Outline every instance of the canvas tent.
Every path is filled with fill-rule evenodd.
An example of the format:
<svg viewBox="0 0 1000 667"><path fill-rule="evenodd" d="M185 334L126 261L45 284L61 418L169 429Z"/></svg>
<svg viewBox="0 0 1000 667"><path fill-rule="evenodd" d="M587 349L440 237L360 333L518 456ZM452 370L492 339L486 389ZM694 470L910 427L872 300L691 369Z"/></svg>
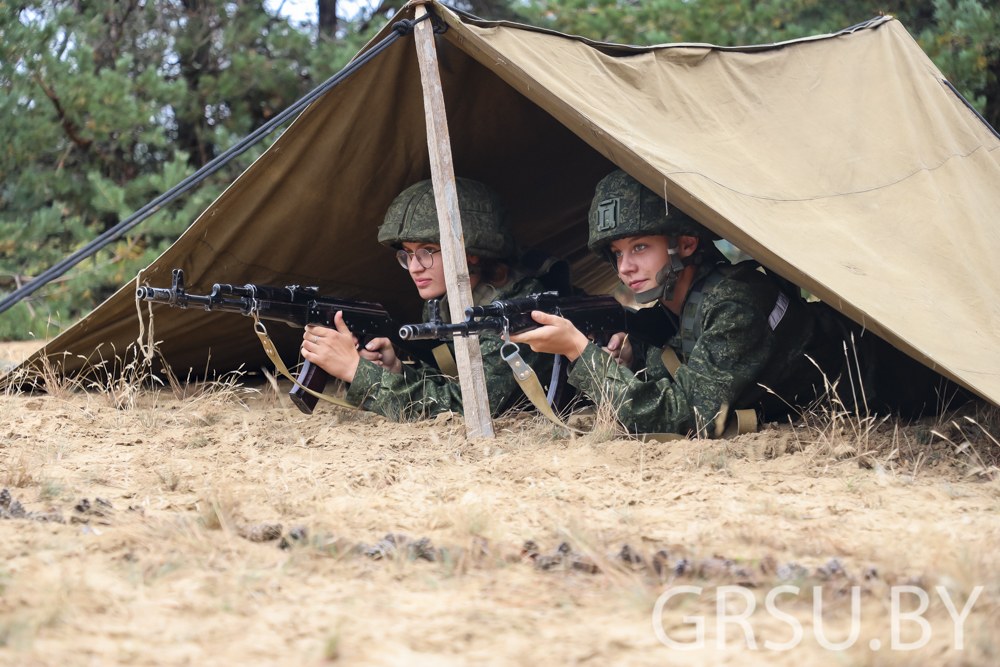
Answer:
<svg viewBox="0 0 1000 667"><path fill-rule="evenodd" d="M595 293L615 286L615 276L586 250L586 214L596 182L618 165L768 267L793 281L915 357L993 402L1000 403L1000 273L994 259L1000 249L1000 139L948 86L941 74L899 23L886 16L835 35L738 49L685 43L641 48L598 43L524 26L475 20L436 3L428 5L449 27L437 40L456 174L490 183L509 202L519 240L570 259L579 285ZM409 277L374 239L388 204L407 185L430 176L420 82L413 41L400 40L344 83L315 103L140 277L150 285L169 286L171 268L184 268L190 292L205 293L215 282L317 285L326 294L380 301L401 319L419 317L419 304ZM155 336L164 358L177 369L203 366L207 356L219 370L267 363L246 317L155 306ZM65 370L76 371L99 344L123 350L140 332L131 283L49 344L42 353L65 357ZM302 332L270 327L286 358L293 359ZM412 17L410 4L398 16Z"/></svg>

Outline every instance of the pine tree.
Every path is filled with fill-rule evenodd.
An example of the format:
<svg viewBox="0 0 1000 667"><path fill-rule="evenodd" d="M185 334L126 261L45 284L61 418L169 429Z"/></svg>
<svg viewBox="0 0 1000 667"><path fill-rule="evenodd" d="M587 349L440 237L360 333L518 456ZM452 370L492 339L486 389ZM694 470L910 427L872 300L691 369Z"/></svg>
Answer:
<svg viewBox="0 0 1000 667"><path fill-rule="evenodd" d="M237 3L220 0L23 0L0 11L0 118L0 261L0 292L9 292L113 226L278 113L345 64L367 38L348 29L342 37L316 44L312 26L299 28L265 10L262 0ZM133 231L0 316L0 339L53 335L105 299L163 251L268 144L262 144Z"/></svg>

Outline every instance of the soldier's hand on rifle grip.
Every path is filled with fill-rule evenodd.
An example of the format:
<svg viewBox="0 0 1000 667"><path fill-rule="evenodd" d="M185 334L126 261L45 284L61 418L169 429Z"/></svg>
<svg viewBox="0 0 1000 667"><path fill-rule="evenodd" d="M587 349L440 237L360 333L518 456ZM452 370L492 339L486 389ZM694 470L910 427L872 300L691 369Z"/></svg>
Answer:
<svg viewBox="0 0 1000 667"><path fill-rule="evenodd" d="M567 319L540 311L532 311L531 317L543 327L511 336L510 341L517 343L527 343L534 352L553 354L562 354L571 361L575 361L582 353L589 342L588 338L581 332Z"/></svg>
<svg viewBox="0 0 1000 667"><path fill-rule="evenodd" d="M389 339L384 338L375 338L370 341L360 349L360 356L396 374L402 374L403 370L402 362L397 356L394 348Z"/></svg>
<svg viewBox="0 0 1000 667"><path fill-rule="evenodd" d="M620 332L612 335L607 346L602 348L606 352L620 365L630 369L633 361L633 352L631 344L628 338L628 333Z"/></svg>
<svg viewBox="0 0 1000 667"><path fill-rule="evenodd" d="M357 339L344 323L342 311L337 311L334 322L336 330L315 325L307 325L303 337L302 354L305 359L325 370L331 375L349 383L353 381L360 359L357 347Z"/></svg>

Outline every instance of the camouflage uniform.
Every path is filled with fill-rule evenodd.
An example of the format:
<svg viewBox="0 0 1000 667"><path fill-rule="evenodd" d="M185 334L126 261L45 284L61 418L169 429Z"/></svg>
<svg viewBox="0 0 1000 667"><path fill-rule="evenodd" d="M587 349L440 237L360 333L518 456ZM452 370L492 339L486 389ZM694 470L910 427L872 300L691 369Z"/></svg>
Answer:
<svg viewBox="0 0 1000 667"><path fill-rule="evenodd" d="M448 380L437 368L421 362L413 365L404 365L403 375L393 373L365 359L361 359L354 379L345 399L390 419L401 421L431 417L443 412L454 411L462 414L463 408L461 389L457 382ZM509 366L500 356L500 348L503 342L499 336L484 334L479 337L491 413L494 417L503 414L521 402L527 401L520 389ZM543 286L537 280L513 274L500 289L481 283L473 293L475 305L486 305L495 300L517 298L544 291ZM534 353L526 346L521 346L521 357L534 369L543 383L552 375L553 355ZM442 300L442 320L449 321L448 305ZM447 345L454 357L454 344L449 341ZM425 305L423 321L427 322L427 309Z"/></svg>
<svg viewBox="0 0 1000 667"><path fill-rule="evenodd" d="M593 344L588 345L569 373L569 382L596 401L612 403L621 422L632 432L704 433L725 404L731 409L755 408L765 420L783 419L798 406L807 406L826 391L826 382L839 383L838 394L846 409L853 409L854 396L863 397L868 410L894 409L913 415L933 406L940 376L839 314L823 303L805 303L798 288L777 276L766 274L752 261L732 267L711 242L716 236L682 213L666 213L663 200L622 171L611 174L599 184L591 211L590 248L613 262L607 246L616 239L646 235L665 235L674 248L673 234L700 237L698 255L684 259L686 265L696 265L692 287L719 270L725 277L706 293L700 311L700 332L686 358L679 318L658 302L678 331L667 343L682 363L672 378L661 360L661 349L633 343L635 374ZM787 298L787 307L773 329L770 319L782 292ZM694 317L690 290L680 312ZM670 277L670 263L657 278ZM685 268L673 259L676 274ZM856 384L858 368L862 370L861 384Z"/></svg>
<svg viewBox="0 0 1000 667"><path fill-rule="evenodd" d="M448 411L463 412L460 384L446 378L436 367L420 362L414 365L404 365L403 374L395 374L362 357L346 398L366 409L398 421L430 417ZM484 184L462 178L456 178L457 196L467 253L495 263L514 256L515 246L506 210L497 193ZM433 189L430 181L422 181L407 188L391 204L378 234L379 243L399 249L404 242L439 244L440 235ZM500 356L501 337L484 334L479 337L491 414L496 417L526 400L509 366ZM542 283L509 270L506 284L498 288L481 279L473 293L474 305L486 305L495 300L517 298L544 291ZM533 368L544 383L551 375L553 355L533 353L527 346L521 346L521 357ZM446 322L451 322L446 294L441 300L441 317ZM447 345L454 358L454 345L450 340ZM424 321L428 321L428 310L425 304Z"/></svg>
<svg viewBox="0 0 1000 667"><path fill-rule="evenodd" d="M698 431L711 424L724 403L732 409L757 408L771 414L783 413L788 407L759 385L769 388L793 405L808 404L824 386L821 374L805 355L812 357L837 376L844 356L821 330L813 309L800 298L793 298L776 329L772 330L768 320L783 285L756 269L755 262L741 263L706 296L701 311L702 334L685 360L680 330L667 342L682 362L673 379L660 359L661 348L632 344L636 359L633 366L645 368L637 374L615 362L608 354L591 343L577 361L569 376L569 382L597 401L609 401L616 407L619 420L632 432L656 432L685 433ZM697 283L719 267L730 265L718 252L708 254L711 260L698 266L692 284ZM660 304L674 324L679 318Z"/></svg>

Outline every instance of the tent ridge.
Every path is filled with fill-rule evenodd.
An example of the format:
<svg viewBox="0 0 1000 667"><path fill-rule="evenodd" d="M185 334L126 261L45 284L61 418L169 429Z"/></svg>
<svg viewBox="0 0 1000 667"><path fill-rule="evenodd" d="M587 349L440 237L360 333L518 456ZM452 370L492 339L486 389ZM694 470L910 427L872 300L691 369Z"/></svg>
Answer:
<svg viewBox="0 0 1000 667"><path fill-rule="evenodd" d="M447 10L460 17L462 22L482 29L501 27L511 28L531 32L536 32L578 41L605 52L643 53L661 49L680 48L706 48L719 51L750 52L772 50L795 44L828 39L849 35L862 30L877 28L896 19L889 15L874 17L867 21L833 32L770 43L734 46L723 46L698 42L684 42L668 43L643 46L600 41L551 29L528 25L506 20L493 21L480 18L448 5Z"/></svg>

